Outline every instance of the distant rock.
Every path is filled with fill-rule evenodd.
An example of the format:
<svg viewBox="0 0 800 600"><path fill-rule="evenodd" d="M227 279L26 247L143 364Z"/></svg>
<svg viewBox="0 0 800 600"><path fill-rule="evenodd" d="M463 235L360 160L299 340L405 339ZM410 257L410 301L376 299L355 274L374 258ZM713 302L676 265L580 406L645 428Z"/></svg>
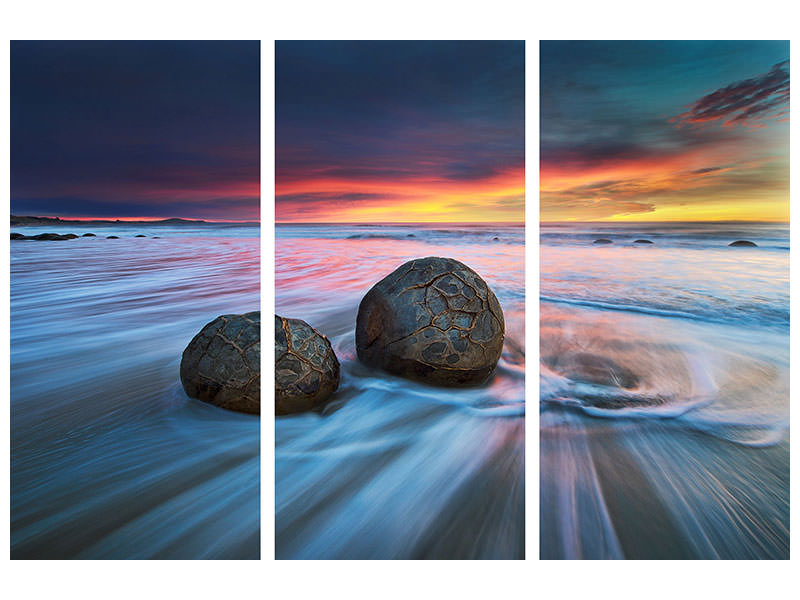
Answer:
<svg viewBox="0 0 800 600"><path fill-rule="evenodd" d="M298 319L286 319L275 314L275 415L283 415L308 411L323 405L338 388L340 373L340 365L328 339L305 322Z"/></svg>
<svg viewBox="0 0 800 600"><path fill-rule="evenodd" d="M183 353L180 366L180 378L184 389L189 396L229 410L252 414L260 414L260 311L243 314L229 314L218 317L206 325L190 342Z"/></svg>
<svg viewBox="0 0 800 600"><path fill-rule="evenodd" d="M594 241L593 244L599 245L608 244L613 244L613 241L609 239L603 238L599 238Z"/></svg>
<svg viewBox="0 0 800 600"><path fill-rule="evenodd" d="M451 258L427 257L406 262L373 286L360 302L356 326L356 345L358 357L364 364L425 383L448 386L474 385L484 383L494 371L502 351L504 340L504 317L496 296L481 277L466 265Z"/></svg>
<svg viewBox="0 0 800 600"><path fill-rule="evenodd" d="M746 240L737 240L727 245L730 247L758 247L756 246L758 245L753 242Z"/></svg>
<svg viewBox="0 0 800 600"><path fill-rule="evenodd" d="M23 240L46 241L63 241L77 238L78 236L74 234L43 233L32 236L27 236L17 233L11 233L11 240Z"/></svg>
<svg viewBox="0 0 800 600"><path fill-rule="evenodd" d="M134 237L139 238L143 238L147 237L146 235L142 234L138 234Z"/></svg>
<svg viewBox="0 0 800 600"><path fill-rule="evenodd" d="M153 236L152 240L153 239L162 239L158 236Z"/></svg>
<svg viewBox="0 0 800 600"><path fill-rule="evenodd" d="M107 236L106 240L107 239L119 239L119 237L117 236L113 236L113 235L111 236Z"/></svg>
<svg viewBox="0 0 800 600"><path fill-rule="evenodd" d="M493 241L499 241L499 237L493 237Z"/></svg>
<svg viewBox="0 0 800 600"><path fill-rule="evenodd" d="M68 237L75 234L68 234L64 235L56 233L44 233L38 235L27 238L28 239L33 239L39 241L61 241L68 240L74 238Z"/></svg>
<svg viewBox="0 0 800 600"><path fill-rule="evenodd" d="M95 237L97 236L93 233L86 233L81 236L83 237Z"/></svg>
<svg viewBox="0 0 800 600"><path fill-rule="evenodd" d="M412 238L416 237L415 234L411 233L410 233L405 237L409 237Z"/></svg>
<svg viewBox="0 0 800 600"><path fill-rule="evenodd" d="M654 243L650 240L644 239L638 239L633 242L635 244L652 244Z"/></svg>

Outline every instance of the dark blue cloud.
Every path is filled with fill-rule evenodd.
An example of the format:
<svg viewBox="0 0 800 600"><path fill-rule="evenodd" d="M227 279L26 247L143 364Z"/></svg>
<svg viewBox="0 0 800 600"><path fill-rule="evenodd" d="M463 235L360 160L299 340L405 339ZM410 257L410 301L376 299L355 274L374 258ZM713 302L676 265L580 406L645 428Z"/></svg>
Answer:
<svg viewBox="0 0 800 600"><path fill-rule="evenodd" d="M391 171L402 177L477 179L493 174L500 166L521 168L524 163L524 42L438 42L428 41L296 42L276 42L276 178L301 178L305 172L324 170L371 175L377 170Z"/></svg>
<svg viewBox="0 0 800 600"><path fill-rule="evenodd" d="M721 141L733 141L740 133L718 129L700 132L688 128L678 129L670 119L711 91L742 79L742 73L761 74L788 55L788 43L779 41L542 41L540 57L540 99L541 157L546 163L575 158L578 166L590 164L595 160L627 159L633 156L658 156L715 145Z"/></svg>
<svg viewBox="0 0 800 600"><path fill-rule="evenodd" d="M740 124L748 124L768 116L776 116L781 114L782 109L788 109L790 86L789 61L785 60L775 65L767 72L758 76L735 82L706 95L694 102L688 111L682 114L677 120L690 123L696 123L720 120L724 120L726 125Z"/></svg>
<svg viewBox="0 0 800 600"><path fill-rule="evenodd" d="M150 42L26 42L11 43L11 206L17 214L35 213L38 199L51 197L54 213L66 215L84 213L89 206L107 206L110 212L127 210L125 202L139 202L138 216L154 211L147 188L193 190L206 199L204 189L234 188L259 182L259 42ZM259 198L251 197L249 211L257 217ZM220 206L220 218L228 212L224 204Z"/></svg>

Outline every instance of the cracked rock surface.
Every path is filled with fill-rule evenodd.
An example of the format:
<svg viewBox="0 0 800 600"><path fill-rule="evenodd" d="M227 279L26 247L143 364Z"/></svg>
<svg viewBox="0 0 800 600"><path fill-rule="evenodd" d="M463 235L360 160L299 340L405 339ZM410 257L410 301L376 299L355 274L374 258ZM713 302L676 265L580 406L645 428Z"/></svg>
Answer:
<svg viewBox="0 0 800 600"><path fill-rule="evenodd" d="M275 415L281 415L309 411L324 404L338 387L340 366L328 339L302 320L285 318L275 315Z"/></svg>
<svg viewBox="0 0 800 600"><path fill-rule="evenodd" d="M220 316L209 323L193 338L183 353L180 368L180 378L187 395L229 410L252 414L260 414L260 311L238 315L233 314Z"/></svg>
<svg viewBox="0 0 800 600"><path fill-rule="evenodd" d="M451 258L428 257L407 262L372 287L362 300L358 312L356 328L356 346L359 359L368 366L380 368L394 374L429 383L446 386L475 385L485 382L494 370L502 352L504 337L504 320L502 310L495 295L480 276L464 264Z"/></svg>

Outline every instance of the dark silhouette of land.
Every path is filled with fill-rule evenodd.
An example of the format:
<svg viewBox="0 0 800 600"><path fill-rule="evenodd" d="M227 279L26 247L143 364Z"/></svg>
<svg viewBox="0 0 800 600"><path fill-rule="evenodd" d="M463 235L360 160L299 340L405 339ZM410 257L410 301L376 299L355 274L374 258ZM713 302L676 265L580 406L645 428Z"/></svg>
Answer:
<svg viewBox="0 0 800 600"><path fill-rule="evenodd" d="M193 220L178 218L171 218L154 221L128 221L105 219L82 220L64 219L55 217L20 216L10 215L10 222L11 226L34 226L38 225L47 226L58 225L81 226L88 226L95 225L99 226L108 225L145 225L149 226L158 225L165 225L174 226L187 225L218 224L217 222L201 220ZM229 223L231 224L240 225L259 225L258 222Z"/></svg>

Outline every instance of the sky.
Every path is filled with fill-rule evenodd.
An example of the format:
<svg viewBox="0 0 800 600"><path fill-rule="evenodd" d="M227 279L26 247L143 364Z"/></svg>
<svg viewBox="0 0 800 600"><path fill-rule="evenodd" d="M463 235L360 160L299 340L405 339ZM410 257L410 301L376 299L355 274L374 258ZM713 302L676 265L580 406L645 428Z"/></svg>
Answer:
<svg viewBox="0 0 800 600"><path fill-rule="evenodd" d="M524 42L342 41L315 42L283 41L276 42L276 221L281 222L507 222L524 220Z"/></svg>
<svg viewBox="0 0 800 600"><path fill-rule="evenodd" d="M576 42L542 41L540 51L540 216L543 221L697 221L734 220L789 221L789 42L774 41L664 41Z"/></svg>
<svg viewBox="0 0 800 600"><path fill-rule="evenodd" d="M70 218L157 219L174 217L226 221L259 220L260 51L258 42L130 41L15 41L11 45L11 214Z"/></svg>

